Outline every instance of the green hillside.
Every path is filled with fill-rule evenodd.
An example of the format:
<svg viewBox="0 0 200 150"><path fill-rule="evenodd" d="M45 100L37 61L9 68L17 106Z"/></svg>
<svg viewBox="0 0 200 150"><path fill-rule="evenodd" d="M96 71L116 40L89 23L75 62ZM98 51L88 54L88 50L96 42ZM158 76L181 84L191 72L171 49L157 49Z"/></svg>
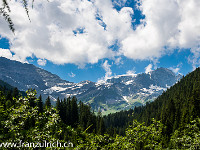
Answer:
<svg viewBox="0 0 200 150"><path fill-rule="evenodd" d="M5 82L1 80L0 81L0 89L4 89L3 88L10 90L14 89L14 87Z"/></svg>
<svg viewBox="0 0 200 150"><path fill-rule="evenodd" d="M146 125L150 125L152 118L159 120L166 126L165 134L168 140L173 132L178 129L185 127L185 125L189 123L200 116L200 68L197 69L181 79L178 83L173 86L156 99L154 102L148 103L144 106L137 107L133 110L131 109L127 111L122 111L114 114L110 114L104 117L105 124L110 134L118 133L123 135L125 134L125 130L132 122L135 119L140 122L145 122Z"/></svg>
<svg viewBox="0 0 200 150"><path fill-rule="evenodd" d="M81 102L77 103L77 99L75 97L66 99L58 99L56 107L51 105L50 97L47 98L44 104L42 102L42 97L37 98L35 90L28 90L26 98L19 95L15 94L15 90L8 90L7 92L0 90L0 147L4 149L13 149L12 144L6 146L6 143L19 143L20 141L23 143L23 147L17 148L22 149L29 147L29 149L35 149L36 147L30 147L29 143L41 143L45 141L52 143L58 142L57 149L65 149L60 147L63 143L67 143L67 149L86 150L84 149L93 150L138 150L142 149L147 150L156 149L154 150L171 149L200 149L200 96L200 87L199 83L200 79L200 68L197 68L194 72L190 73L179 82L161 95L154 102L145 104L147 106L137 107L133 110L119 112L102 117L100 111L96 116L89 106ZM52 144L44 147L37 147L37 149L52 149ZM11 93L10 98L8 95Z"/></svg>

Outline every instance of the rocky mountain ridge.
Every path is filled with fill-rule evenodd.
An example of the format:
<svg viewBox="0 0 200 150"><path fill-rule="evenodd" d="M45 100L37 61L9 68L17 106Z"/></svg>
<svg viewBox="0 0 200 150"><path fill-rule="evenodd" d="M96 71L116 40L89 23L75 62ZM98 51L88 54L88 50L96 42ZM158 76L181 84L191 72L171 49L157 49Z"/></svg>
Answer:
<svg viewBox="0 0 200 150"><path fill-rule="evenodd" d="M51 97L52 101L56 101L57 97L60 97L61 99L66 98L69 96L76 96L80 100L91 105L91 107L97 111L99 109L105 112L113 112L134 107L136 106L143 105L147 102L153 100L169 87L176 83L182 76L181 75L177 75L170 70L165 68L159 68L155 70L148 73L133 74L119 75L100 82L83 81L79 83L75 83L63 80L60 77L45 70L37 67L31 64L22 63L4 58L0 56L0 79L21 90L25 91L30 88L37 90L38 94L42 94L43 97L47 97L48 95Z"/></svg>

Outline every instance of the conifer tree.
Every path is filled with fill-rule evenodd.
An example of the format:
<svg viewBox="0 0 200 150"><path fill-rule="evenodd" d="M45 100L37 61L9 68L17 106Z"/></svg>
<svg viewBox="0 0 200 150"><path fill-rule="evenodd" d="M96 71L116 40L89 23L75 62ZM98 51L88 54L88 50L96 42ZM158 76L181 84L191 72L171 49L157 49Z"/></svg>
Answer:
<svg viewBox="0 0 200 150"><path fill-rule="evenodd" d="M10 100L11 102L12 98L12 94L10 90L7 92L6 99L6 100Z"/></svg>
<svg viewBox="0 0 200 150"><path fill-rule="evenodd" d="M77 101L76 97L73 97L71 101L71 122L72 126L76 127L75 126L77 125L79 117L78 116L78 108Z"/></svg>
<svg viewBox="0 0 200 150"><path fill-rule="evenodd" d="M103 118L101 117L99 122L99 126L98 133L102 135L103 135L105 131L105 127Z"/></svg>
<svg viewBox="0 0 200 150"><path fill-rule="evenodd" d="M43 105L42 98L41 93L37 101L38 113L42 113L43 111Z"/></svg>
<svg viewBox="0 0 200 150"><path fill-rule="evenodd" d="M97 133L99 134L103 134L105 130L104 122L102 117L102 113L101 112L99 108L96 121L97 127Z"/></svg>
<svg viewBox="0 0 200 150"><path fill-rule="evenodd" d="M64 100L66 101L66 106L65 108L66 112L65 110L66 115L65 113L66 119L66 123L67 125L71 125L72 121L70 121L74 118L71 117L71 101L69 96L67 99L67 102L65 98Z"/></svg>
<svg viewBox="0 0 200 150"><path fill-rule="evenodd" d="M62 114L63 122L66 123L67 123L67 118L68 120L67 115L67 109L68 105L67 107L67 101L65 97L62 104Z"/></svg>
<svg viewBox="0 0 200 150"><path fill-rule="evenodd" d="M51 104L50 97L48 96L45 102L45 106L46 108L50 108L51 106Z"/></svg>
<svg viewBox="0 0 200 150"><path fill-rule="evenodd" d="M56 103L56 107L59 112L60 112L61 106L59 97L58 96Z"/></svg>
<svg viewBox="0 0 200 150"><path fill-rule="evenodd" d="M35 107L36 105L36 101L37 99L35 95L37 94L37 93L35 89L30 89L26 92L28 93L32 93L30 94L29 95L29 102L31 107ZM32 95L31 96L31 94L32 94Z"/></svg>
<svg viewBox="0 0 200 150"><path fill-rule="evenodd" d="M12 97L17 98L18 98L19 94L19 92L18 88L15 87L13 90L12 95Z"/></svg>
<svg viewBox="0 0 200 150"><path fill-rule="evenodd" d="M85 129L86 125L85 127L85 120L84 116L85 118L84 109L84 105L80 100L79 105L79 122L81 126Z"/></svg>

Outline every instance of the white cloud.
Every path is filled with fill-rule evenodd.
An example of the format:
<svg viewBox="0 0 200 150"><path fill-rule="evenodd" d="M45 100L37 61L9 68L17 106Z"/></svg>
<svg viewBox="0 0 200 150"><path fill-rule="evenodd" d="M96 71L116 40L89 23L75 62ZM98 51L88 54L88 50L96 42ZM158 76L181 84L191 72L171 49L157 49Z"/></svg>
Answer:
<svg viewBox="0 0 200 150"><path fill-rule="evenodd" d="M179 71L181 69L177 67L177 68L170 67L169 69L172 70L176 75Z"/></svg>
<svg viewBox="0 0 200 150"><path fill-rule="evenodd" d="M111 69L111 65L109 65L107 59L103 64L102 66L105 71L106 71L105 75L104 80L106 80L111 77L112 73Z"/></svg>
<svg viewBox="0 0 200 150"><path fill-rule="evenodd" d="M68 75L69 77L73 78L77 75L76 74L75 75L72 71L71 73L68 73Z"/></svg>
<svg viewBox="0 0 200 150"><path fill-rule="evenodd" d="M43 66L47 65L46 64L46 60L44 59L38 59L37 61L38 65Z"/></svg>
<svg viewBox="0 0 200 150"><path fill-rule="evenodd" d="M123 61L121 57L117 57L119 58L115 58L115 60L114 60L116 65L122 65L123 63Z"/></svg>
<svg viewBox="0 0 200 150"><path fill-rule="evenodd" d="M178 35L178 41L180 46L186 48L197 48L198 45L199 47L200 40L199 35L200 37L200 14L198 13L196 13L200 11L200 1L198 0L189 0L191 1L185 0L178 0L179 7L181 12L181 20L179 24L178 28L180 31Z"/></svg>
<svg viewBox="0 0 200 150"><path fill-rule="evenodd" d="M13 60L21 61L23 63L29 63L27 61L23 61L18 57L15 55L13 55L9 49L4 49L0 48L0 57L3 57Z"/></svg>
<svg viewBox="0 0 200 150"><path fill-rule="evenodd" d="M0 48L0 57L5 57L9 59L12 59L13 58L12 54L9 49L4 49Z"/></svg>
<svg viewBox="0 0 200 150"><path fill-rule="evenodd" d="M97 83L102 84L100 83L105 83L108 78L109 80L112 76L112 73L111 66L108 62L108 60L104 60L106 61L102 64L102 67L105 71L105 76L100 78L101 79L98 79Z"/></svg>
<svg viewBox="0 0 200 150"><path fill-rule="evenodd" d="M113 4L119 7L123 7L127 1L128 0L113 0Z"/></svg>
<svg viewBox="0 0 200 150"><path fill-rule="evenodd" d="M170 46L170 42L169 41L177 32L178 25L180 21L179 8L176 2L177 1L171 0L140 0L141 4L140 8L144 15L145 15L145 19L141 22L144 22L138 26L135 31L132 31L122 42L122 51L124 55L130 58L135 59L152 59L160 56L165 53L164 45L165 46Z"/></svg>
<svg viewBox="0 0 200 150"><path fill-rule="evenodd" d="M198 48L192 48L191 51L193 54L194 55L190 55L188 59L189 63L192 63L193 70L195 70L197 66L198 68L200 65L200 47Z"/></svg>
<svg viewBox="0 0 200 150"><path fill-rule="evenodd" d="M28 57L35 56L38 58L44 58L52 62L57 64L72 63L76 64L82 67L87 63L97 63L99 59L107 57L110 58L116 54L107 48L112 44L113 36L104 29L101 24L96 18L98 6L92 2L85 0L71 0L67 1L61 0L55 0L50 2L44 1L34 1L34 8L29 8L31 23L29 21L24 10L19 1L10 1L10 6L12 11L10 15L12 18L15 25L16 30L15 35L12 34L8 27L7 23L0 17L0 32L3 37L7 37L11 43L11 50L19 57L24 60ZM84 28L84 33L80 33L74 34L74 32L80 28Z"/></svg>
<svg viewBox="0 0 200 150"><path fill-rule="evenodd" d="M90 1L86 0L50 0L49 2L45 1L35 1L33 9L31 7L31 1L29 1L30 5L29 11L31 20L30 23L20 1L9 1L10 6L12 11L11 16L15 25L16 30L15 35L11 33L5 20L1 17L0 20L0 30L1 36L8 38L11 44L11 51L15 54L15 58L25 61L27 57L36 56L38 59L43 58L57 64L73 63L82 67L87 63L93 64L104 58L113 58L116 56L123 55L131 59L150 60L154 60L169 52L173 51L174 48L189 48L194 55L199 54L200 34L200 13L196 13L200 10L200 0L138 0L141 4L139 8L145 16L145 20L141 20L141 24L137 26L135 30L132 29L132 20L131 15L134 15L133 9L129 7L124 7L126 0L121 1L117 0L113 1L109 0L94 0ZM109 47L113 45L117 40L119 44L119 51L112 51ZM113 8L113 5L117 5L123 8L119 11ZM199 55L193 63L195 67L199 63ZM81 32L77 32L81 29ZM0 6L2 2L0 1Z"/></svg>
<svg viewBox="0 0 200 150"><path fill-rule="evenodd" d="M200 11L200 0L161 0L138 0L141 4L140 9L143 13L145 15L145 19L141 22L144 22L136 28L136 30L129 34L122 42L122 53L126 56L133 59L151 59L158 58L172 50L177 47L182 48L193 48L198 46L200 42L200 13L195 13ZM163 48L167 46L167 49Z"/></svg>
<svg viewBox="0 0 200 150"><path fill-rule="evenodd" d="M179 73L181 72L179 72L182 66L182 63L179 63L177 66L173 67L169 67L170 71L171 69L175 74Z"/></svg>
<svg viewBox="0 0 200 150"><path fill-rule="evenodd" d="M153 68L152 64L150 64L146 67L145 68L145 72L146 74L152 71L152 66Z"/></svg>
<svg viewBox="0 0 200 150"><path fill-rule="evenodd" d="M137 75L135 69L135 67L133 70L129 70L125 73L128 75L132 75L133 76Z"/></svg>

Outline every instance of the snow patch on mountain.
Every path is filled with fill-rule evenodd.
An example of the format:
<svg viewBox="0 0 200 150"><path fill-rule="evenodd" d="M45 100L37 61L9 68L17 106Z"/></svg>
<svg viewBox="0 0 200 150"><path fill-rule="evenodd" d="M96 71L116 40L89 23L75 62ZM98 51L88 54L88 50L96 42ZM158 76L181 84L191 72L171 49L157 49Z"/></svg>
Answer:
<svg viewBox="0 0 200 150"><path fill-rule="evenodd" d="M135 80L131 80L126 82L125 81L125 85L129 85L133 83L134 81Z"/></svg>
<svg viewBox="0 0 200 150"><path fill-rule="evenodd" d="M159 68L155 70L145 73L135 74L134 72L130 72L126 74L106 78L106 80L100 80L97 82L92 82L87 80L79 83L75 83L63 80L58 76L47 71L30 64L23 64L19 62L6 59L0 57L0 79L8 83L13 86L18 87L19 90L23 90L25 91L29 88L33 88L37 90L38 94L42 94L44 101L47 96L50 96L53 101L60 97L60 99L66 98L70 96L76 96L80 100L86 103L90 104L93 109L98 109L99 107L102 109L107 109L109 106L118 110L122 110L126 106L127 109L135 106L144 105L148 101L152 101L164 91L168 88L174 84L183 76L177 75L170 70L165 68Z"/></svg>
<svg viewBox="0 0 200 150"><path fill-rule="evenodd" d="M123 96L123 98L128 104L129 102L128 97L127 96Z"/></svg>
<svg viewBox="0 0 200 150"><path fill-rule="evenodd" d="M158 91L166 91L167 89L168 88L164 88L156 85L151 84L147 90L147 88L143 88L140 90L146 93L152 94Z"/></svg>

